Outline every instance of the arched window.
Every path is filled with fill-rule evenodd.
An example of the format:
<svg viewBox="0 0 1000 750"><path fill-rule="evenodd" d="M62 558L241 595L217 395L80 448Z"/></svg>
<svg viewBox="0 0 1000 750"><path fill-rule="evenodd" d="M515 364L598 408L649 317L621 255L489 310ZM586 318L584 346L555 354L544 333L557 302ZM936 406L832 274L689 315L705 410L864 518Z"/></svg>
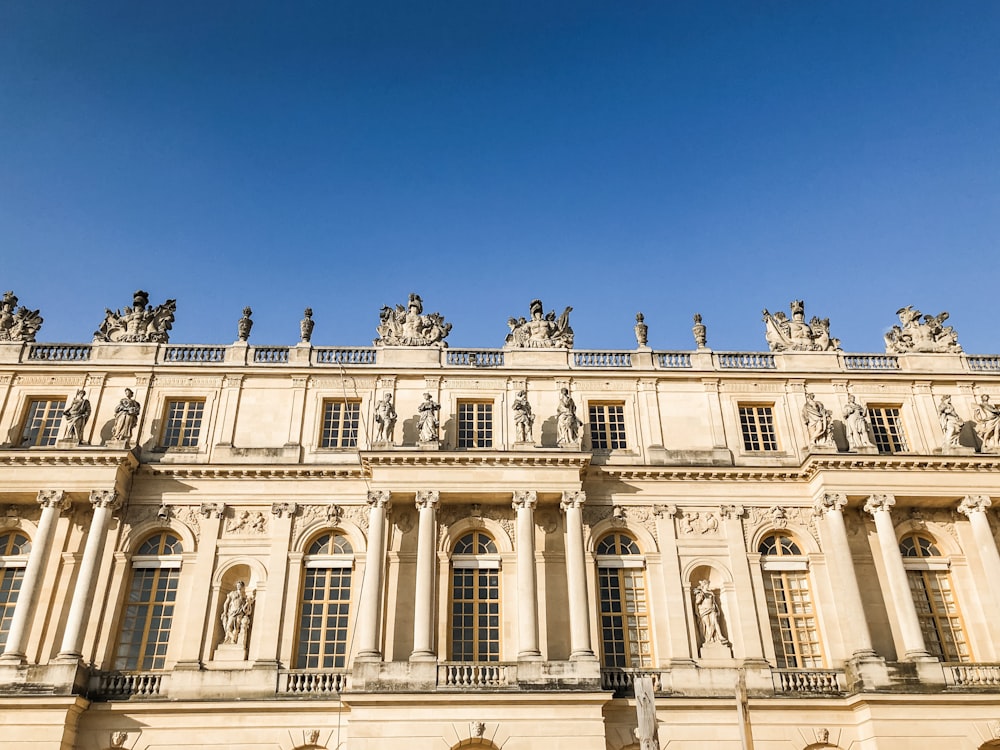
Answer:
<svg viewBox="0 0 1000 750"><path fill-rule="evenodd" d="M120 670L152 670L163 669L173 619L181 562L182 545L180 538L168 530L152 535L139 545L132 559L131 584L121 623L117 649L113 668Z"/></svg>
<svg viewBox="0 0 1000 750"><path fill-rule="evenodd" d="M807 562L797 542L788 533L774 532L762 539L758 547L761 563L772 635L778 668L812 668L825 666L814 605L812 601Z"/></svg>
<svg viewBox="0 0 1000 750"><path fill-rule="evenodd" d="M353 563L353 548L348 539L336 530L319 535L309 546L304 561L305 572L299 614L298 638L296 669L318 669L343 668L347 666L348 629Z"/></svg>
<svg viewBox="0 0 1000 750"><path fill-rule="evenodd" d="M10 531L0 535L0 649L5 645L20 590L30 548L30 540L20 531Z"/></svg>
<svg viewBox="0 0 1000 750"><path fill-rule="evenodd" d="M453 547L452 565L451 648L451 659L456 661L489 662L500 661L500 559L495 541L486 533L478 530L463 535Z"/></svg>
<svg viewBox="0 0 1000 750"><path fill-rule="evenodd" d="M644 559L635 540L623 533L615 532L602 537L596 547L601 628L602 664L607 667L652 667L652 651L644 572Z"/></svg>
<svg viewBox="0 0 1000 750"><path fill-rule="evenodd" d="M966 638L960 611L951 578L947 559L943 557L933 539L918 533L912 533L903 537L900 543L900 550L906 569L910 589L928 651L945 661L966 662L971 660L971 654Z"/></svg>

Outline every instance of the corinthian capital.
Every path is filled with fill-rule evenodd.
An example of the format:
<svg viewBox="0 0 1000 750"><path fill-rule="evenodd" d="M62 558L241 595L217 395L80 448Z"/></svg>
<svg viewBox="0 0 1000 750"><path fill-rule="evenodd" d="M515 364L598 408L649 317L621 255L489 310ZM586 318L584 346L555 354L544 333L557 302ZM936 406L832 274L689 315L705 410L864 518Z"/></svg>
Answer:
<svg viewBox="0 0 1000 750"><path fill-rule="evenodd" d="M866 501L864 507L864 511L874 516L877 512L882 511L889 512L896 503L894 496L886 494L877 494L869 497Z"/></svg>
<svg viewBox="0 0 1000 750"><path fill-rule="evenodd" d="M847 496L843 493L825 493L814 501L813 507L815 515L822 515L834 511L842 511L847 504Z"/></svg>
<svg viewBox="0 0 1000 750"><path fill-rule="evenodd" d="M121 500L117 491L113 489L107 490L91 490L89 501L95 509L100 508L107 508L113 511L117 509L120 505Z"/></svg>
<svg viewBox="0 0 1000 750"><path fill-rule="evenodd" d="M537 491L515 491L513 495L513 500L512 505L513 509L518 510L525 509L532 510L536 507L537 501Z"/></svg>
<svg viewBox="0 0 1000 750"><path fill-rule="evenodd" d="M435 510L438 505L440 497L440 492L436 490L424 490L416 492L416 500L415 504L418 511L425 509Z"/></svg>
<svg viewBox="0 0 1000 750"><path fill-rule="evenodd" d="M390 491L386 490L371 490L368 492L367 503L371 508L388 509L391 505L390 499L391 495Z"/></svg>
<svg viewBox="0 0 1000 750"><path fill-rule="evenodd" d="M67 510L70 506L70 501L63 490L40 490L37 494L37 501L42 508L55 508L60 511Z"/></svg>
<svg viewBox="0 0 1000 750"><path fill-rule="evenodd" d="M991 499L985 495L972 495L964 497L958 506L958 511L970 517L973 513L980 512L985 512L992 504Z"/></svg>
<svg viewBox="0 0 1000 750"><path fill-rule="evenodd" d="M562 498L560 504L560 508L564 511L570 508L582 508L586 500L586 496L584 491L568 491L562 493Z"/></svg>

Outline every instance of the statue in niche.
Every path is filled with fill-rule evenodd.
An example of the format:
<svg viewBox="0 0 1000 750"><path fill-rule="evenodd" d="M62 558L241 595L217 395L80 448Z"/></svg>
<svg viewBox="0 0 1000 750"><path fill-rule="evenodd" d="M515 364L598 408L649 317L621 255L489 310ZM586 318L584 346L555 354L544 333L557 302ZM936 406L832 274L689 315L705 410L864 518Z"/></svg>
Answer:
<svg viewBox="0 0 1000 750"><path fill-rule="evenodd" d="M516 442L522 443L531 442L532 436L532 429L534 421L534 416L525 391L521 390L512 404L512 408L514 415Z"/></svg>
<svg viewBox="0 0 1000 750"><path fill-rule="evenodd" d="M377 327L378 338L373 341L374 346L436 346L442 348L448 347L444 340L452 330L452 324L444 322L443 318L439 313L423 314L423 304L419 295L411 292L406 306L396 305L395 309L383 305L380 311L380 323Z"/></svg>
<svg viewBox="0 0 1000 750"><path fill-rule="evenodd" d="M943 395L938 406L938 413L939 421L943 434L943 445L947 447L958 447L960 444L959 440L962 427L964 423L961 419L952 403L950 395Z"/></svg>
<svg viewBox="0 0 1000 750"><path fill-rule="evenodd" d="M43 320L37 309L33 311L23 306L17 308L18 298L10 291L6 291L0 301L0 342L34 342L36 335L42 324Z"/></svg>
<svg viewBox="0 0 1000 750"><path fill-rule="evenodd" d="M63 412L62 416L66 424L66 438L74 440L78 443L84 443L84 431L91 414L91 406L84 389L79 389L69 405Z"/></svg>
<svg viewBox="0 0 1000 750"><path fill-rule="evenodd" d="M245 584L241 581L237 581L234 590L227 595L223 607L221 618L224 633L223 644L231 644L246 647L248 641L254 603L254 593L245 591Z"/></svg>
<svg viewBox="0 0 1000 750"><path fill-rule="evenodd" d="M957 340L957 334L951 326L945 326L943 322L949 318L949 312L943 312L936 316L926 315L908 305L896 311L901 325L894 325L884 337L887 353L961 353L962 350Z"/></svg>
<svg viewBox="0 0 1000 750"><path fill-rule="evenodd" d="M709 580L703 578L694 591L694 598L696 611L699 619L699 625L702 638L702 644L717 643L724 645L729 645L721 630L720 611L716 596L711 590Z"/></svg>
<svg viewBox="0 0 1000 750"><path fill-rule="evenodd" d="M833 413L817 400L813 393L805 393L806 402L802 411L802 417L805 424L810 444L819 447L830 447L834 444L832 428L833 424Z"/></svg>
<svg viewBox="0 0 1000 750"><path fill-rule="evenodd" d="M829 319L821 319L815 316L807 324L805 320L804 305L803 300L793 300L790 306L793 318L788 319L782 311L772 315L766 308L762 311L765 324L765 337L771 351L837 351L841 349L839 339L830 338L829 327Z"/></svg>
<svg viewBox="0 0 1000 750"><path fill-rule="evenodd" d="M869 421L866 407L857 401L853 394L849 394L843 412L848 443L852 449L873 447L869 437Z"/></svg>
<svg viewBox="0 0 1000 750"><path fill-rule="evenodd" d="M566 307L563 313L557 318L554 311L550 311L547 315L543 315L543 304L538 298L530 302L530 319L512 317L507 320L510 331L505 340L504 348L552 348L571 349L573 345L573 332L569 324L569 317L572 307Z"/></svg>
<svg viewBox="0 0 1000 750"><path fill-rule="evenodd" d="M564 387L560 391L559 402L557 408L557 442L558 446L573 445L579 441L579 432L582 422L577 418L575 402L571 396L568 389Z"/></svg>
<svg viewBox="0 0 1000 750"><path fill-rule="evenodd" d="M133 398L134 392L126 387L124 396L116 407L111 439L124 441L128 443L136 426L141 408L140 403Z"/></svg>
<svg viewBox="0 0 1000 750"><path fill-rule="evenodd" d="M976 431L982 443L982 451L993 451L1000 447L1000 407L991 403L989 395L982 394L974 409L974 418L976 422Z"/></svg>
<svg viewBox="0 0 1000 750"><path fill-rule="evenodd" d="M418 441L424 443L439 442L439 418L438 413L441 408L439 404L435 403L430 393L424 393L424 401L418 406Z"/></svg>
<svg viewBox="0 0 1000 750"><path fill-rule="evenodd" d="M375 409L376 433L375 438L376 442L393 442L394 429L397 419L397 414L393 405L391 393L386 393L381 401L377 402Z"/></svg>
<svg viewBox="0 0 1000 750"><path fill-rule="evenodd" d="M169 299L164 303L154 308L149 305L149 297L147 292L138 289L133 296L133 305L114 312L107 308L105 319L94 335L94 342L111 342L120 343L137 342L168 343L170 330L175 319L176 301Z"/></svg>

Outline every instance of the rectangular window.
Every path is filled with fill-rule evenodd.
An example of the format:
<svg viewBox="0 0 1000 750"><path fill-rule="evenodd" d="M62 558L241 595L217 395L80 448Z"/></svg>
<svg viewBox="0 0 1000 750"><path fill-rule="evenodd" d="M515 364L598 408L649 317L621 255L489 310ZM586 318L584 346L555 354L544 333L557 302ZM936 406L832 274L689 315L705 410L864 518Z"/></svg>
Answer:
<svg viewBox="0 0 1000 750"><path fill-rule="evenodd" d="M741 432L745 451L777 451L778 447L774 423L773 406L768 404L740 404L739 409Z"/></svg>
<svg viewBox="0 0 1000 750"><path fill-rule="evenodd" d="M487 448L492 447L493 433L493 402L461 401L458 404L458 448Z"/></svg>
<svg viewBox="0 0 1000 750"><path fill-rule="evenodd" d="M765 587L778 668L816 668L824 666L815 611L812 604L807 573L795 571L773 571L765 573Z"/></svg>
<svg viewBox="0 0 1000 750"><path fill-rule="evenodd" d="M296 665L297 669L345 668L347 661L348 627L352 572L350 568L306 568L300 615L298 650Z"/></svg>
<svg viewBox="0 0 1000 750"><path fill-rule="evenodd" d="M908 570L907 574L912 596L927 649L932 654L947 662L971 662L971 655L965 636L961 617L953 589L949 572L945 570Z"/></svg>
<svg viewBox="0 0 1000 750"><path fill-rule="evenodd" d="M23 578L24 567L2 567L0 571L0 648L5 644L9 631Z"/></svg>
<svg viewBox="0 0 1000 750"><path fill-rule="evenodd" d="M500 661L499 569L453 568L452 583L452 661L490 662Z"/></svg>
<svg viewBox="0 0 1000 750"><path fill-rule="evenodd" d="M176 568L133 569L133 579L122 621L120 639L114 663L115 670L163 670L173 616L180 570Z"/></svg>
<svg viewBox="0 0 1000 750"><path fill-rule="evenodd" d="M605 667L652 667L652 660L649 620L644 582L644 571L640 568L612 568L598 567L598 575L603 663Z"/></svg>
<svg viewBox="0 0 1000 750"><path fill-rule="evenodd" d="M55 445L61 425L62 415L66 405L65 399L51 398L30 399L21 432L21 446L25 447L34 446L51 446Z"/></svg>
<svg viewBox="0 0 1000 750"><path fill-rule="evenodd" d="M360 421L360 401L329 400L324 402L323 409L323 418L320 442L320 448L356 448Z"/></svg>
<svg viewBox="0 0 1000 750"><path fill-rule="evenodd" d="M591 444L592 450L615 450L627 448L623 403L590 403L589 408L589 413Z"/></svg>
<svg viewBox="0 0 1000 750"><path fill-rule="evenodd" d="M868 412L875 443L880 453L891 453L904 452L908 450L902 426L899 406L869 406Z"/></svg>
<svg viewBox="0 0 1000 750"><path fill-rule="evenodd" d="M196 447L199 441L205 404L205 400L169 400L166 404L164 415L161 443L161 447L166 448L175 447L179 448Z"/></svg>

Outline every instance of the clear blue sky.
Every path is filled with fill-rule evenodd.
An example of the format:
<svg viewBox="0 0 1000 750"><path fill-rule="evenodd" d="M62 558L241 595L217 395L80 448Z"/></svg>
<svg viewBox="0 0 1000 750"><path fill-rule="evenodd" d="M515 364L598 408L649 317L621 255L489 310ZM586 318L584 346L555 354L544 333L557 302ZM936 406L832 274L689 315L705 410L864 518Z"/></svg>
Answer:
<svg viewBox="0 0 1000 750"><path fill-rule="evenodd" d="M572 306L578 348L632 348L635 311L645 312L654 349L691 349L691 315L701 311L715 349L765 350L761 308L786 310L792 298L805 298L807 315L825 316L848 351L882 351L882 335L905 303L935 314L946 308L967 352L1000 352L996 325L1000 234L1000 2L986 2L586 2L470 0L421 2L101 2L8 0L0 5L0 285L45 316L40 341L89 341L106 308L125 306L136 288L179 300L173 342L231 342L244 304L254 308L252 343L295 343L303 306L315 308L315 344L370 345L380 305L401 302L414 290L454 325L452 347L501 347L511 315L527 315L529 300L541 296L547 309Z"/></svg>

